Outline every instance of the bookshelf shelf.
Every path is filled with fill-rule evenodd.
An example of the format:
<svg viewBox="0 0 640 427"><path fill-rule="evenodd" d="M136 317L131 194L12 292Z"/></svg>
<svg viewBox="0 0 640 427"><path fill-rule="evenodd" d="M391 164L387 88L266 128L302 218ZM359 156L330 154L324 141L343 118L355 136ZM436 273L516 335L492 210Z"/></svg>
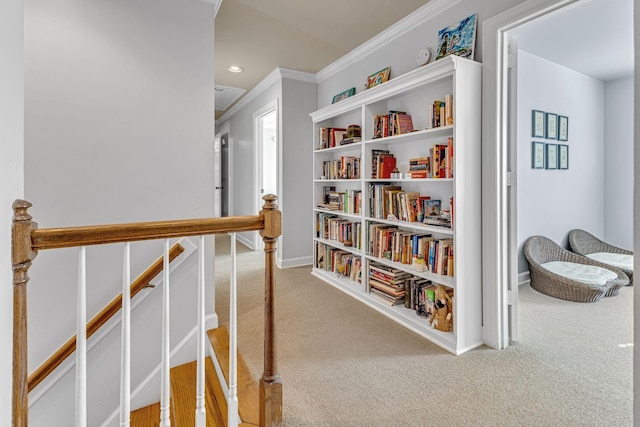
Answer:
<svg viewBox="0 0 640 427"><path fill-rule="evenodd" d="M315 208L313 212L322 213L333 214L347 219L351 219L357 221L361 220L362 216L362 215L357 214L345 213L346 212L332 210Z"/></svg>
<svg viewBox="0 0 640 427"><path fill-rule="evenodd" d="M481 128L481 64L455 56L449 56L310 114L314 124L312 147L317 148L326 135L353 124L361 125L362 142L313 151L314 165L313 206L315 259L312 274L453 354L460 354L482 344L481 222ZM344 224L345 233L356 231L346 239L339 233L336 238L346 241L357 240L350 246L315 235L318 224ZM316 179L324 174L329 163L338 176L357 176L357 179ZM426 264L426 271L415 271L410 264L417 261ZM343 213L342 203L350 211L356 206L360 213ZM349 273L346 278L330 270L338 268ZM321 209L318 205L336 207L339 211ZM391 179L390 173L400 173L404 177ZM346 164L356 169L343 170ZM327 218L327 213L338 218Z"/></svg>

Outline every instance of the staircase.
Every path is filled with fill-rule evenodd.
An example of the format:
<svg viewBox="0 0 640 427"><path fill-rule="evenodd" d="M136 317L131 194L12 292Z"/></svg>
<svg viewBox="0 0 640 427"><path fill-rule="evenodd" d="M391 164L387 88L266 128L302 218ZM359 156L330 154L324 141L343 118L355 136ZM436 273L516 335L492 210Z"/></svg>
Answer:
<svg viewBox="0 0 640 427"><path fill-rule="evenodd" d="M195 425L196 362L192 362L172 368L170 373L171 383L171 425L177 427L191 427ZM238 398L239 404L240 426L259 426L259 384L253 377L238 350ZM212 360L207 356L205 364L206 383L205 388L205 402L207 418L207 427L227 427L227 403L225 394L220 384ZM207 332L207 334L228 385L229 351L229 333L226 327L222 326ZM131 427L155 427L159 425L160 413L160 402L132 411L131 416Z"/></svg>

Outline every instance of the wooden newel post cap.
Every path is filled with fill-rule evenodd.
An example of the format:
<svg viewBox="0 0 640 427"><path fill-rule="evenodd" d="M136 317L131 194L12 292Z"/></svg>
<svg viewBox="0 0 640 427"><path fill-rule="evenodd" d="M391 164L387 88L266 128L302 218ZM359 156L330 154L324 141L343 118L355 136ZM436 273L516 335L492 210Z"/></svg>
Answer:
<svg viewBox="0 0 640 427"><path fill-rule="evenodd" d="M12 263L15 270L19 265L28 263L35 259L37 252L32 250L31 239L31 231L37 228L37 223L32 221L32 217L26 210L32 206L30 202L23 200L15 200L12 206L14 213L12 227Z"/></svg>
<svg viewBox="0 0 640 427"><path fill-rule="evenodd" d="M277 201L278 197L272 194L269 194L262 197L265 202L259 214L264 217L264 228L259 232L261 237L266 238L278 238L281 234L282 215L280 210L278 210Z"/></svg>
<svg viewBox="0 0 640 427"><path fill-rule="evenodd" d="M31 221L32 217L27 211L32 205L30 202L23 200L18 199L13 202L12 207L14 211L13 222Z"/></svg>

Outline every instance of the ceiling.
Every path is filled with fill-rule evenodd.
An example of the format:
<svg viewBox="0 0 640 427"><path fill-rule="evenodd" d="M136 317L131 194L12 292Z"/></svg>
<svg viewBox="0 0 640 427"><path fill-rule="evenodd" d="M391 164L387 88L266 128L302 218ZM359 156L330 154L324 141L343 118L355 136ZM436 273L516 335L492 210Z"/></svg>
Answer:
<svg viewBox="0 0 640 427"><path fill-rule="evenodd" d="M633 0L587 0L575 6L571 6L525 25L515 31L518 42L518 49L567 67L603 81L632 76L634 71Z"/></svg>
<svg viewBox="0 0 640 427"><path fill-rule="evenodd" d="M281 67L311 73L316 73L430 1L428 0L404 0L400 1L378 0L324 0L320 1L284 0L223 0L215 21L215 84L249 91L277 67ZM237 65L245 70L240 73L232 73L227 68L232 65ZM217 98L225 92L216 91L216 108L223 107L220 101L227 102ZM221 111L216 110L216 119L221 115Z"/></svg>
<svg viewBox="0 0 640 427"><path fill-rule="evenodd" d="M318 1L286 0L223 0L215 21L215 86L226 86L226 90L216 92L216 119L238 99L253 88L277 67L281 67L311 73L316 73L400 20L426 4L430 0L406 0L390 2L386 0L326 0ZM633 74L633 0L586 0L520 27L513 32L518 36L518 47L530 53L605 81ZM227 68L232 65L243 67L242 73L232 73Z"/></svg>

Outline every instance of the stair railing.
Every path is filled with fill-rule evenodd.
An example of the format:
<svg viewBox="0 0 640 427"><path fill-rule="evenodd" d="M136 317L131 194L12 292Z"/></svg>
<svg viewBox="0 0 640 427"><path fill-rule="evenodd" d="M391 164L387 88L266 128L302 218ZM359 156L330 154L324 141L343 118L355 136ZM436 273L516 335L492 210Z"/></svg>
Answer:
<svg viewBox="0 0 640 427"><path fill-rule="evenodd" d="M31 392L76 350L76 336L74 335L44 362L28 376L28 391ZM86 324L86 336L88 340L92 336L116 314L123 306L123 293L120 293L95 316ZM164 256L158 259L130 284L128 293L130 299L134 298L137 294L145 288L151 286L150 283L154 278L162 272ZM169 254L169 262L171 262L185 250L180 243L176 243L171 248Z"/></svg>
<svg viewBox="0 0 640 427"><path fill-rule="evenodd" d="M125 243L123 282L123 298L122 347L125 351L121 365L121 386L120 425L129 425L130 377L129 355L130 279L130 259L129 242L165 238L163 298L163 331L161 383L162 382L160 426L170 426L168 402L169 354L168 316L169 310L169 238L175 238L258 230L265 244L265 319L264 370L260 383L260 426L278 426L282 424L282 384L277 370L275 341L274 308L276 240L281 233L281 213L278 209L275 196L267 194L263 208L258 215L249 216L78 227L39 229L27 211L31 203L19 199L13 204L12 245L14 323L13 330L12 427L28 427L27 298L28 271L39 250L79 247L78 291L77 296L76 379L76 426L86 426L86 275L85 246L115 243ZM199 250L198 327L198 363L203 367L204 332L204 276L203 237L201 237ZM203 405L203 368L198 367L196 414L197 426L204 426ZM230 359L235 367L236 352L232 352ZM235 330L235 318L230 328ZM233 419L231 425L237 425L237 419ZM231 340L237 340L233 331Z"/></svg>

